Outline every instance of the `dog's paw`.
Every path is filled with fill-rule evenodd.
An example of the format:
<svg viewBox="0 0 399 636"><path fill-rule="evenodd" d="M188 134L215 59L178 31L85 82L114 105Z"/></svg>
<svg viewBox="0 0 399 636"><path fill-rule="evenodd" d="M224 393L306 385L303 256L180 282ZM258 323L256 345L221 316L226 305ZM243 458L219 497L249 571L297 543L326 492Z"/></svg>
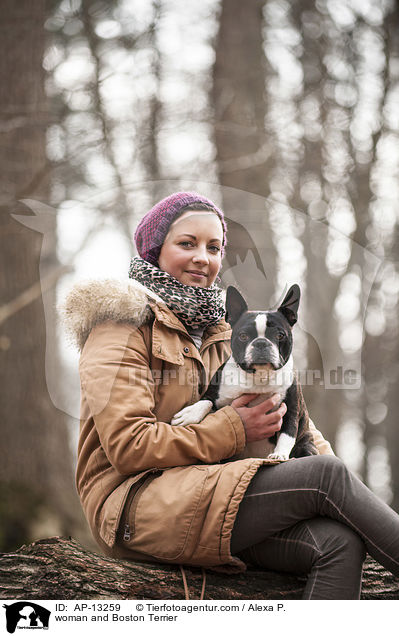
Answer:
<svg viewBox="0 0 399 636"><path fill-rule="evenodd" d="M212 409L212 402L209 400L201 400L194 404L184 408L175 414L171 420L171 425L176 426L185 426L199 423Z"/></svg>
<svg viewBox="0 0 399 636"><path fill-rule="evenodd" d="M288 455L281 453L272 453L268 455L267 459L279 460L284 461L289 459Z"/></svg>

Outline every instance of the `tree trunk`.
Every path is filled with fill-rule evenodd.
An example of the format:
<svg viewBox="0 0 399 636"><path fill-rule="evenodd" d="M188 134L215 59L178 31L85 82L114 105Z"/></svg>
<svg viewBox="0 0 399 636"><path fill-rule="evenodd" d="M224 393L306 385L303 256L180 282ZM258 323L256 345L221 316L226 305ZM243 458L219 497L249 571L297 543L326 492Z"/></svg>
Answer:
<svg viewBox="0 0 399 636"><path fill-rule="evenodd" d="M387 444L390 461L392 492L392 500L389 505L399 513L399 428L397 422L397 417L399 406L399 394L398 390L399 372L398 362L399 358L399 304L397 303L385 309L386 315L386 330L378 339L386 383L386 396L385 401L388 408L388 414L383 426L387 433ZM399 54L399 35L398 31L399 11L399 6L397 2L387 19L386 42L386 48L387 66L390 59L396 59ZM391 262L397 277L399 273L399 224L397 220L393 233L391 244L386 252L388 258ZM389 90L393 92L397 89L397 78L391 70L391 75L387 79ZM391 125L388 130L390 135L395 135L397 144L399 141L399 124Z"/></svg>
<svg viewBox="0 0 399 636"><path fill-rule="evenodd" d="M46 333L42 299L39 294L37 299L11 314L1 325L0 340L1 363L0 368L1 401L0 434L2 449L0 468L0 513L2 520L0 535L0 549L13 550L24 541L32 541L40 530L43 534L76 531L80 522L78 501L74 491L69 444L64 414L57 410L50 401L46 381L45 365ZM10 214L22 214L34 226L37 217L29 216L29 209L19 201L23 197L46 202L49 192L49 178L50 166L46 156L46 130L49 119L48 106L44 91L44 74L42 63L45 44L45 0L3 0L0 54L0 108L2 115L0 138L0 166L3 184L0 205L0 305L7 306L39 281L39 263L50 271L56 266L56 216L52 215L46 238L15 220ZM55 291L50 289L47 298L50 307L55 305ZM55 330L55 320L50 320L49 334ZM53 366L51 374L57 376Z"/></svg>
<svg viewBox="0 0 399 636"><path fill-rule="evenodd" d="M220 184L242 189L265 196L270 192L265 172L265 165L269 157L265 147L265 71L266 63L263 50L262 27L262 12L263 0L252 0L248 3L243 3L239 0L224 0L222 4L218 35L215 50L216 57L213 72L213 98L215 117L215 138Z"/></svg>
<svg viewBox="0 0 399 636"><path fill-rule="evenodd" d="M322 28L323 17L317 9L313 0L304 0L300 3L292 3L290 12L293 24L301 37L301 47L302 51L300 59L303 71L303 91L299 103L299 124L305 128L301 140L303 156L299 152L296 168L298 173L291 201L292 208L307 211L305 219L306 224L302 240L307 261L306 282L306 307L301 309L306 315L305 323L309 330L307 334L307 369L315 374L309 376L309 384L303 386L304 395L310 414L316 426L335 448L335 437L342 410L342 391L338 390L326 389L328 370L328 360L334 358L334 352L339 350L336 321L331 319L327 321L333 307L339 281L333 279L328 271L326 260L328 245L328 230L311 216L312 204L318 206L327 205L323 199L317 200L317 195L313 194L314 199L301 193L301 188L308 179L323 186L323 167L325 163L322 131L328 132L328 106L325 102L325 85L330 79L323 69L323 59L331 43L327 35L323 40L312 37L308 29L304 28L304 24L311 23ZM305 115L309 98L313 101L316 115L313 125L320 125L320 131L316 134L313 127L308 131L309 121Z"/></svg>
<svg viewBox="0 0 399 636"><path fill-rule="evenodd" d="M185 599L182 575L179 566L137 563L112 559L85 550L74 540L54 536L22 547L14 553L0 554L0 599L54 600L59 599ZM290 575L248 568L246 572L238 574L224 574L210 570L206 571L205 599L288 599L300 599L306 579ZM362 599L399 599L399 581L373 560L368 559L364 569ZM191 600L199 599L203 582L202 571L198 568L184 567Z"/></svg>
<svg viewBox="0 0 399 636"><path fill-rule="evenodd" d="M214 114L214 136L219 183L222 187L223 208L227 217L228 239L222 274L223 282L236 284L244 290L249 307L259 309L259 299L271 299L275 290L275 252L265 199L270 192L268 174L271 151L271 145L265 131L266 104L265 97L265 72L267 64L263 48L262 25L263 0L252 0L246 4L238 0L224 0L222 4L218 33L215 46L215 62L213 70L212 98ZM230 279L229 270L234 268L234 278Z"/></svg>

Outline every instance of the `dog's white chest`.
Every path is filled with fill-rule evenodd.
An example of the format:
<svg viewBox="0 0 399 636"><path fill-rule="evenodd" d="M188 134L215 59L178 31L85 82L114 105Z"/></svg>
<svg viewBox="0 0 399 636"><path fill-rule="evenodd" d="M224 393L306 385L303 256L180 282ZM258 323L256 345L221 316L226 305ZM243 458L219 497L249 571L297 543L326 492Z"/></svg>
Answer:
<svg viewBox="0 0 399 636"><path fill-rule="evenodd" d="M274 370L264 365L264 367L259 365L255 373L249 373L244 371L234 360L232 356L227 361L222 371L219 388L219 396L216 402L217 409L229 404L236 398L245 393L257 393L261 394L258 399L259 402L264 400L266 396L278 393L284 398L287 390L293 382L293 360L291 355L286 364L278 370Z"/></svg>

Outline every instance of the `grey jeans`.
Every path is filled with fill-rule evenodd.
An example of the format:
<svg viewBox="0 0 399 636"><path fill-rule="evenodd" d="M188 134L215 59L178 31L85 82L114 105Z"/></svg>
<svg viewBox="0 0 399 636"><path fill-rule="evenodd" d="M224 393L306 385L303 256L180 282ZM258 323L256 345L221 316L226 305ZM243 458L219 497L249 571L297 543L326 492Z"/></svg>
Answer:
<svg viewBox="0 0 399 636"><path fill-rule="evenodd" d="M367 551L372 557L399 578L399 515L375 495L336 457L327 455L318 455L293 460L278 465L262 467L254 477L240 505L232 533L231 551L246 561L267 569L308 575L303 599L358 599L360 595L363 562Z"/></svg>

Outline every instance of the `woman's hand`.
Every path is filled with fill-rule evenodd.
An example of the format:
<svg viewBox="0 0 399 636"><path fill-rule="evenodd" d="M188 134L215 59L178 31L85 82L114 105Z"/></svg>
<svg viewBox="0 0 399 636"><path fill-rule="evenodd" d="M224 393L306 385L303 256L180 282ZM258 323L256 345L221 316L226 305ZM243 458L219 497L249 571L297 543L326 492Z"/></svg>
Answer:
<svg viewBox="0 0 399 636"><path fill-rule="evenodd" d="M279 408L275 411L269 412L281 401L281 396L277 393L259 404L251 407L245 406L252 401L260 394L244 394L232 401L231 405L240 416L245 429L247 443L261 440L270 437L280 430L282 425L282 419L287 410L287 405L283 402Z"/></svg>

